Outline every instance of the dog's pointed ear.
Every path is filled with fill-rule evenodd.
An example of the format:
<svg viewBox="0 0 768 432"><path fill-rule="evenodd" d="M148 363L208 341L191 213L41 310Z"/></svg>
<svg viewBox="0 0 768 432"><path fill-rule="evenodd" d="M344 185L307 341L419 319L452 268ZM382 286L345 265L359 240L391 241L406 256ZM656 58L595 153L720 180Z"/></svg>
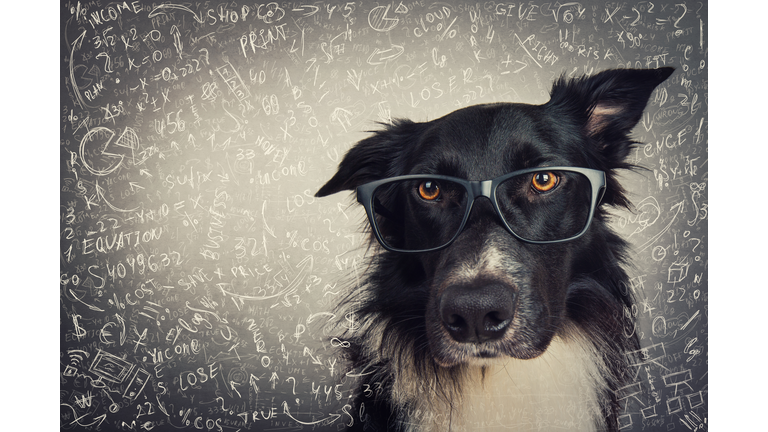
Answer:
<svg viewBox="0 0 768 432"><path fill-rule="evenodd" d="M607 186L601 203L628 208L630 204L613 170L634 167L625 160L636 143L630 139L629 134L641 119L643 112L654 89L672 74L674 68L606 70L593 76L568 80L561 78L553 85L550 101L544 105L552 117L569 123L578 129L588 142L586 152L592 155L595 166L606 172Z"/></svg>
<svg viewBox="0 0 768 432"><path fill-rule="evenodd" d="M567 80L561 77L552 87L550 100L546 105L558 111L564 111L573 118L580 119L583 133L597 143L598 149L615 162L623 160L629 152L631 144L627 136L638 123L654 89L671 75L674 69L666 67L657 69L620 69L604 71L593 76Z"/></svg>
<svg viewBox="0 0 768 432"><path fill-rule="evenodd" d="M315 197L324 197L345 190L353 190L358 186L368 182L401 174L394 170L394 162L405 150L409 143L413 141L420 131L420 123L415 123L408 120L396 120L393 124L387 125L384 129L377 131L371 136L355 144L347 153L342 160L335 175L315 193Z"/></svg>

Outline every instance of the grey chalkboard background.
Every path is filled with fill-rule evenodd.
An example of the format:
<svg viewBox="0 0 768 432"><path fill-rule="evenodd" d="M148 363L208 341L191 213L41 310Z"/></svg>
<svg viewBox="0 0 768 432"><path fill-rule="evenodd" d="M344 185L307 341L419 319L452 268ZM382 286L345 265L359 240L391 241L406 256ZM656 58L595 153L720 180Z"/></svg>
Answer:
<svg viewBox="0 0 768 432"><path fill-rule="evenodd" d="M60 429L65 430L339 430L350 421L349 386L336 353L345 341L328 339L323 330L341 293L366 268L361 225L365 217L346 194L316 200L312 194L331 176L345 151L379 123L402 117L426 121L471 104L501 101L543 103L554 78L594 73L609 68L674 66L677 72L655 92L633 136L642 143L630 157L646 170L624 176L636 208L631 212L615 212L614 226L632 242L635 262L629 287L640 301L630 313L639 323L634 329L646 350L621 417L622 430L708 430L709 309L708 148L709 23L707 2L555 2L535 0L524 2L198 2L175 3L67 1L60 7L59 206Z"/></svg>

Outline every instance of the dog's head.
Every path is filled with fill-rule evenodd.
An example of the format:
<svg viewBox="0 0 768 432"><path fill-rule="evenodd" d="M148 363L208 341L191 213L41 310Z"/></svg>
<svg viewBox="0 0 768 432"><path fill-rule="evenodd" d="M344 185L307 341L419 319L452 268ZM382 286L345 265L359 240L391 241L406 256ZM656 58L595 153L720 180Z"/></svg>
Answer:
<svg viewBox="0 0 768 432"><path fill-rule="evenodd" d="M596 280L610 292L591 295L610 295L622 302L629 301L613 287L622 243L606 226L601 205L625 206L629 204L616 178L616 169L631 168L625 160L634 144L628 135L640 119L652 91L672 73L671 67L653 70L612 70L573 80L560 79L552 86L550 102L540 105L506 103L470 106L429 122L398 121L356 144L345 156L335 176L316 193L320 197L385 179L411 175L427 176L370 187L364 202L371 218L377 221L378 235L387 250L381 251L378 279L386 292L374 293L376 313L387 315L395 323L398 311L420 315L433 359L445 368L463 363L483 363L486 358L509 356L523 359L536 357L544 351L555 334L562 334L571 322L588 314L574 298L586 279ZM572 167L602 174L588 178L580 172L533 168ZM588 225L584 215L591 210L595 212ZM449 178L474 181L454 184ZM508 173L523 173L507 180ZM423 251L410 254L401 249Z"/></svg>

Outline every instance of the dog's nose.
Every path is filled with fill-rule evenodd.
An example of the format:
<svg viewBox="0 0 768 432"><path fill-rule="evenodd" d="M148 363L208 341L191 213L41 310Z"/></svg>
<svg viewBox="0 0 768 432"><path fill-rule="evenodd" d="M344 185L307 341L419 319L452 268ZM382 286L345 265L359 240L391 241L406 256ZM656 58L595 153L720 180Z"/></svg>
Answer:
<svg viewBox="0 0 768 432"><path fill-rule="evenodd" d="M514 314L515 293L512 288L502 284L491 284L478 287L463 285L453 285L447 288L440 301L440 315L444 325L453 339L459 342L469 342L478 343L502 338L511 322Z"/></svg>

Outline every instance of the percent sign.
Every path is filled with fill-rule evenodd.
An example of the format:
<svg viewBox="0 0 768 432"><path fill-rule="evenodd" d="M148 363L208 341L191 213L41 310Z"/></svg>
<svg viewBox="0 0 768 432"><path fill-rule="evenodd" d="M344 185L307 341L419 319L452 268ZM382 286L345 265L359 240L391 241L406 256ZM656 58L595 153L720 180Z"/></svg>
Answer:
<svg viewBox="0 0 768 432"><path fill-rule="evenodd" d="M188 215L186 211L184 214L186 218L187 219L183 220L183 225L186 226L190 226L190 224L195 231L196 232L198 232L197 225L199 225L199 221L197 219L193 219L190 215Z"/></svg>

